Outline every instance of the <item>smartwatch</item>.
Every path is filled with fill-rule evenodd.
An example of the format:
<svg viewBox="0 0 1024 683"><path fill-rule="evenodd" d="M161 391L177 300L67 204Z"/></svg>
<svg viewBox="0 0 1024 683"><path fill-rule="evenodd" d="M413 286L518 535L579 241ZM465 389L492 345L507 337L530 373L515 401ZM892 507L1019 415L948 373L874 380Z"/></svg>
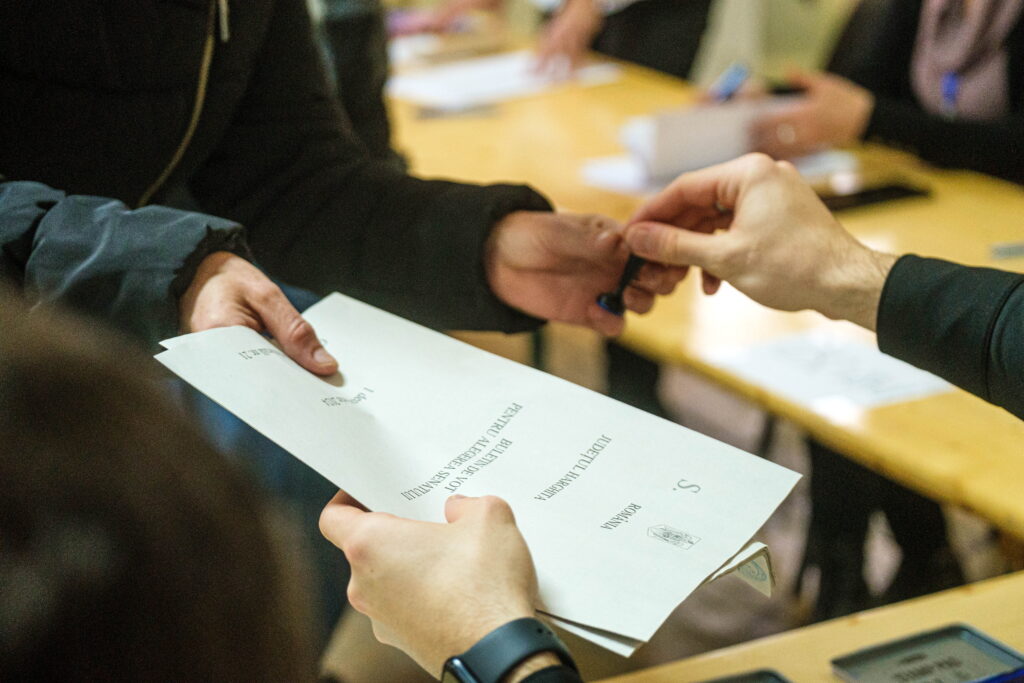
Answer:
<svg viewBox="0 0 1024 683"><path fill-rule="evenodd" d="M494 630L484 637L463 654L451 657L445 663L440 683L498 683L521 663L536 654L546 652L554 653L563 664L578 672L576 665L565 646L547 626L537 619L528 617L514 620Z"/></svg>

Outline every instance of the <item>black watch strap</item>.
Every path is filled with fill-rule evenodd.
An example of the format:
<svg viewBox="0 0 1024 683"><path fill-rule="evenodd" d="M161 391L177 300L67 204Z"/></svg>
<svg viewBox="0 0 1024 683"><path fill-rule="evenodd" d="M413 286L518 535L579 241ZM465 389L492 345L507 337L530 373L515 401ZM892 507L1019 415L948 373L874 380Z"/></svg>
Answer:
<svg viewBox="0 0 1024 683"><path fill-rule="evenodd" d="M463 654L454 656L446 662L442 680L473 681L480 683L498 683L518 665L533 655L543 652L550 652L556 655L563 664L578 672L576 665L567 649L554 632L538 619L527 617L509 622L489 633Z"/></svg>

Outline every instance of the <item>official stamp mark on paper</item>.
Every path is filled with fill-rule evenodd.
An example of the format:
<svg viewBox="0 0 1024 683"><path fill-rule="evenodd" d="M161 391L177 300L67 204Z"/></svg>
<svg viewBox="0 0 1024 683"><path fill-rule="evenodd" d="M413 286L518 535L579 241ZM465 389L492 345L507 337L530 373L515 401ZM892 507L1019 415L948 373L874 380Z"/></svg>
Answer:
<svg viewBox="0 0 1024 683"><path fill-rule="evenodd" d="M663 541L685 550L690 548L700 541L700 537L692 535L667 525L657 525L648 528L648 535L652 537Z"/></svg>

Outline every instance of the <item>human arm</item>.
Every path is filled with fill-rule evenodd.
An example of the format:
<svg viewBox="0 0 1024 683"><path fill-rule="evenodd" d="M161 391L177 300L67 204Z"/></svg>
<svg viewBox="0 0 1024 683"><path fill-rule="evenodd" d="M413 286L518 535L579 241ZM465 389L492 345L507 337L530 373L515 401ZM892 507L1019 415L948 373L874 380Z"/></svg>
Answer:
<svg viewBox="0 0 1024 683"><path fill-rule="evenodd" d="M863 139L876 140L909 150L928 161L943 166L976 170L1018 182L1024 182L1024 161L1016 151L1024 148L1024 104L1020 91L1021 79L1014 75L1024 44L1024 24L1020 24L1011 34L1006 45L1010 62L1008 84L1011 113L993 121L975 121L949 118L927 112L919 103L913 91L911 69L922 4L920 0L903 2L860 2L831 60L827 70L872 92L876 102L862 134Z"/></svg>
<svg viewBox="0 0 1024 683"><path fill-rule="evenodd" d="M927 111L911 95L894 93L872 78L864 78L865 85L836 74L795 72L789 77L792 84L804 90L804 94L798 101L782 110L765 115L755 123L752 132L753 148L779 159L787 159L815 152L828 147L852 145L862 140L875 140L910 151L925 160L941 166L975 170L1018 182L1024 182L1024 157L1019 152L1024 146L1024 114L1013 113L991 121L979 121L941 116Z"/></svg>
<svg viewBox="0 0 1024 683"><path fill-rule="evenodd" d="M793 71L788 78L789 84L803 91L791 104L762 116L753 125L751 135L753 149L778 159L788 159L812 153L829 147L853 145L864 135L875 106L875 95L869 90L835 74Z"/></svg>
<svg viewBox="0 0 1024 683"><path fill-rule="evenodd" d="M900 258L870 249L844 230L789 164L754 154L732 162L682 176L639 211L626 233L627 242L636 254L664 263L698 266L714 277L708 291L713 293L715 278L725 280L761 304L782 310L816 310L831 318L849 320L878 332L880 349L934 373L1024 418L1024 277L990 269L973 268L911 256Z"/></svg>
<svg viewBox="0 0 1024 683"><path fill-rule="evenodd" d="M941 260L906 255L895 263L881 293L877 320L878 342L881 350L942 377L970 392L1024 419L1024 275L994 269L969 267Z"/></svg>
<svg viewBox="0 0 1024 683"><path fill-rule="evenodd" d="M571 71L581 66L594 39L603 26L605 11L596 0L566 0L554 16L542 30L537 50L538 70L556 73L568 66Z"/></svg>
<svg viewBox="0 0 1024 683"><path fill-rule="evenodd" d="M1012 114L993 121L972 121L961 119L950 119L927 112L916 103L893 97L878 97L863 135L867 139L873 139L911 151L925 160L940 166L978 171L1020 183L1024 181L1024 156L1019 153L1024 147L1024 114Z"/></svg>
<svg viewBox="0 0 1024 683"><path fill-rule="evenodd" d="M447 658L465 652L487 634L513 620L533 616L537 597L537 579L530 554L506 502L494 497L472 498L452 496L445 505L446 524L411 521L387 514L367 512L343 491L324 509L319 526L326 537L345 552L353 571L348 590L349 603L370 618L379 641L401 648L427 671L438 676ZM511 683L574 682L580 679L567 667L558 666L552 654L542 653L523 662L505 680Z"/></svg>
<svg viewBox="0 0 1024 683"><path fill-rule="evenodd" d="M412 178L388 166L370 161L352 136L326 84L310 34L308 17L302 0L277 0L266 24L261 53L242 100L217 149L192 180L191 190L205 210L246 224L257 261L278 278L320 293L338 290L434 328L517 331L535 328L539 317L551 317L553 301L569 298L589 308L573 308L565 320L578 323L601 317L588 306L606 285L615 285L610 266L625 263L625 249L597 249L586 254L565 254L560 266L567 271L586 261L606 275L598 287L592 278L562 279L559 288L543 289L542 300L509 300L509 292L492 289L492 283L509 274L494 272L517 260L520 291L552 268L523 263L522 254L504 254L504 245L521 241L496 239L498 258L485 259L490 239L500 232L562 233L566 237L595 234L587 218L551 214L549 202L528 187L507 185L482 186ZM537 238L551 248L537 263L565 244ZM618 323L605 316L605 331Z"/></svg>
<svg viewBox="0 0 1024 683"><path fill-rule="evenodd" d="M315 335L272 282L239 255L247 254L241 226L212 216L155 206L131 210L115 200L97 197L68 195L37 182L0 182L0 273L22 289L31 304L63 304L107 322L150 345L178 333L238 324L272 331L290 355L311 371L330 374L338 368L332 358L315 355L322 349Z"/></svg>
<svg viewBox="0 0 1024 683"><path fill-rule="evenodd" d="M927 161L943 166L970 169L1024 183L1024 157L1018 153L1024 146L1024 115L1012 114L993 121L977 121L949 118L928 112L915 101L904 97L876 93L838 75L823 73L797 73L791 79L794 84L805 89L805 95L797 102L783 110L762 117L753 128L753 147L780 160L812 153L827 147L852 145L864 139L876 140L911 151Z"/></svg>

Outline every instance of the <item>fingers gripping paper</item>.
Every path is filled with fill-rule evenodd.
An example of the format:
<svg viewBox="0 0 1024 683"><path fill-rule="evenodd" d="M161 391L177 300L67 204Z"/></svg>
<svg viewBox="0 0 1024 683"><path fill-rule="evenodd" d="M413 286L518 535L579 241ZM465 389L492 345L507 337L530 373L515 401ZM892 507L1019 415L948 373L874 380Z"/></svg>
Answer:
<svg viewBox="0 0 1024 683"><path fill-rule="evenodd" d="M746 544L798 481L796 473L554 377L472 347L342 295L332 294L305 313L343 369L338 376L324 380L305 372L254 331L239 327L217 329L168 340L158 361L373 509L420 520L443 521L443 505L449 494L498 495L509 502L536 561L543 611L595 634L590 638L609 647L609 633L625 644L612 648L626 655L651 637L671 611L703 582L752 556Z"/></svg>

